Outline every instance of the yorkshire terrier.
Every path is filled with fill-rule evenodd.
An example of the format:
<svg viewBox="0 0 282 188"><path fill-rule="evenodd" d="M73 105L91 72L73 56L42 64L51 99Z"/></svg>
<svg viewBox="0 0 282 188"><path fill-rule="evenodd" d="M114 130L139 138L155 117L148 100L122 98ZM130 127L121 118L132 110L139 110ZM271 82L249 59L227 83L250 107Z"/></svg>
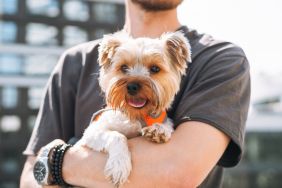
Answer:
<svg viewBox="0 0 282 188"><path fill-rule="evenodd" d="M149 38L132 38L123 31L110 35L106 35L102 40L99 47L99 54L98 61L100 66L99 81L100 86L105 95L106 108L94 114L88 127L79 143L97 151L102 151L108 153L108 159L104 171L106 177L117 187L126 182L132 168L131 159L131 155L127 143L127 139L141 135L149 140L158 143L164 143L170 140L173 130L173 123L166 115L166 111L171 105L175 95L179 90L182 76L186 74L187 63L191 61L190 46L186 38L182 32L168 33L163 34L160 38L155 39Z"/></svg>

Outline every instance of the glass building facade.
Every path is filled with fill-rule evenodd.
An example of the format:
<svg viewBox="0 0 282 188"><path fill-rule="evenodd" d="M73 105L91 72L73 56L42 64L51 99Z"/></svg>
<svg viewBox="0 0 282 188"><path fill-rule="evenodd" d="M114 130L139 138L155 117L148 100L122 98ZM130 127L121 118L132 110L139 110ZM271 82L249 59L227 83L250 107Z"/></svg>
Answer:
<svg viewBox="0 0 282 188"><path fill-rule="evenodd" d="M19 187L19 179L25 159L21 154L27 143L31 133L42 98L45 85L51 72L56 64L60 55L65 49L80 43L99 38L106 33L110 33L122 28L124 20L124 5L115 1L59 0L0 0L0 188L14 188Z"/></svg>

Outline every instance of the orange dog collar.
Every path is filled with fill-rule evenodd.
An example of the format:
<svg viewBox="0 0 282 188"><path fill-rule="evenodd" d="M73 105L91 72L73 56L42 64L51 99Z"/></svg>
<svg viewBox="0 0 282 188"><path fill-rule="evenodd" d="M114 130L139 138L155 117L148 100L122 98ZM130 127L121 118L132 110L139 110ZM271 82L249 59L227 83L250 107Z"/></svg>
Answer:
<svg viewBox="0 0 282 188"><path fill-rule="evenodd" d="M161 124L165 122L167 118L167 115L166 111L161 112L158 116L149 115L146 115L143 119L145 124L147 125L145 126L151 126L156 123L157 123Z"/></svg>
<svg viewBox="0 0 282 188"><path fill-rule="evenodd" d="M161 112L159 115L147 115L143 117L143 122L141 123L144 123L144 126L151 126L156 123L160 124L164 123L167 119L167 115L166 111ZM93 121L97 121L103 112L110 110L113 110L111 109L104 109L100 110L93 114L92 119L91 117L91 122Z"/></svg>

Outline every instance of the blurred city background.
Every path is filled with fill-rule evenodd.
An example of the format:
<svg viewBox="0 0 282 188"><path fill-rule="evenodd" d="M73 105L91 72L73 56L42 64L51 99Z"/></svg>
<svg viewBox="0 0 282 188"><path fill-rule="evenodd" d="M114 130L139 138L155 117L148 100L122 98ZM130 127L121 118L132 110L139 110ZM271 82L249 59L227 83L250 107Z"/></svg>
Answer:
<svg viewBox="0 0 282 188"><path fill-rule="evenodd" d="M19 180L25 157L21 155L29 139L47 80L61 53L67 48L83 42L100 38L103 34L113 32L122 28L124 19L124 7L123 0L87 0L0 0L0 188L15 188L19 186ZM282 3L278 0L240 0L236 1L228 0L185 0L178 10L182 23L220 38L234 42L243 47L251 64L252 84L252 95L251 106L247 126L247 132L244 157L240 164L235 168L227 169L224 181L224 188L282 188L282 182L282 61L282 52L279 46L282 42L282 12Z"/></svg>

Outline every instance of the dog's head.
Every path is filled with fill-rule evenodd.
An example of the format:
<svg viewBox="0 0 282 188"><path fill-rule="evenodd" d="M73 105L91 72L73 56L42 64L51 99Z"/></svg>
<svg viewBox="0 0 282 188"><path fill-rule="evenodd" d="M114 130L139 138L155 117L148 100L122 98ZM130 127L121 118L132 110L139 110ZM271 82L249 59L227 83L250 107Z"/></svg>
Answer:
<svg viewBox="0 0 282 188"><path fill-rule="evenodd" d="M190 46L187 40L181 32L169 33L163 34L159 39L143 38L139 38L135 39L122 32L105 36L100 44L99 51L99 63L101 67L100 72L99 82L103 92L105 93L107 105L115 109L123 110L131 119L137 119L148 114L157 114L169 108L180 86L181 77L186 73L187 63L191 61Z"/></svg>

